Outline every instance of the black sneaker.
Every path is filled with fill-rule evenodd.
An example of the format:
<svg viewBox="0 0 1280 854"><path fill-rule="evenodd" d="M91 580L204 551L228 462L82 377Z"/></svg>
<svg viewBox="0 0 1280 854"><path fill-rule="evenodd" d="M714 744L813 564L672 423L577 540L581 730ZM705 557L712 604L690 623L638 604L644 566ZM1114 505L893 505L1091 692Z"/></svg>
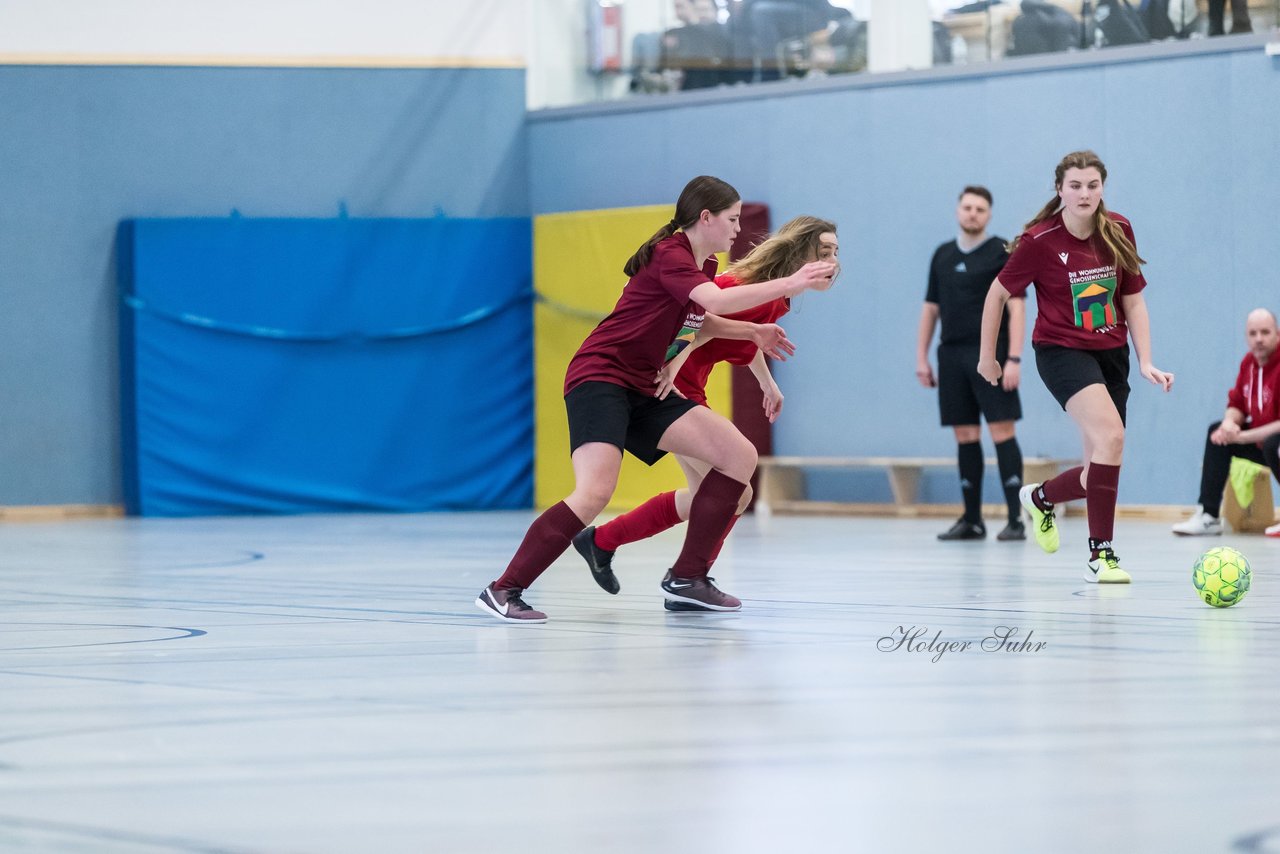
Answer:
<svg viewBox="0 0 1280 854"><path fill-rule="evenodd" d="M595 544L594 535L596 528L592 526L584 529L572 538L573 546L586 561L593 578L602 589L611 594L617 594L620 590L620 584L611 568L611 562L615 552L602 549Z"/></svg>
<svg viewBox="0 0 1280 854"><path fill-rule="evenodd" d="M943 541L970 540L984 539L986 535L986 530L984 525L971 522L962 517L947 531L937 535L937 539Z"/></svg>
<svg viewBox="0 0 1280 854"><path fill-rule="evenodd" d="M1026 539L1026 534L1024 525L1020 519L1009 522L1003 530L1001 530L997 536L997 540L1002 541L1021 541Z"/></svg>
<svg viewBox="0 0 1280 854"><path fill-rule="evenodd" d="M741 601L717 588L710 577L683 578L674 577L669 570L661 583L665 599L664 607L671 610L737 611L741 609ZM674 605L687 607L670 607Z"/></svg>

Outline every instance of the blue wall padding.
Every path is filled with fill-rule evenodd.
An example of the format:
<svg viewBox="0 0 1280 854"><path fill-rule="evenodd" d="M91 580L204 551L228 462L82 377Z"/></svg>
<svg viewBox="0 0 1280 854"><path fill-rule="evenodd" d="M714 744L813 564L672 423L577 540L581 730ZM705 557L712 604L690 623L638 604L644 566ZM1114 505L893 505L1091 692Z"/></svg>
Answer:
<svg viewBox="0 0 1280 854"><path fill-rule="evenodd" d="M123 222L119 235L121 314L124 491L128 513L153 516L351 511L399 511L524 508L532 503L532 405L531 229L529 219L142 219Z"/></svg>

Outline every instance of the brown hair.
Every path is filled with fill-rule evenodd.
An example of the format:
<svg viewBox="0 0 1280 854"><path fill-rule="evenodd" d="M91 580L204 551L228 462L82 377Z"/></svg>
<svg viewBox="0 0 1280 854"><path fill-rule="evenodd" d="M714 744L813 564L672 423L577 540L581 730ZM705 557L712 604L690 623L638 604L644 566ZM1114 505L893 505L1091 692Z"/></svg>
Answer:
<svg viewBox="0 0 1280 854"><path fill-rule="evenodd" d="M805 264L818 258L821 247L820 236L824 233L837 233L837 227L833 222L810 216L801 216L788 221L774 234L752 248L748 254L730 265L724 272L744 284L764 282L792 275Z"/></svg>
<svg viewBox="0 0 1280 854"><path fill-rule="evenodd" d="M958 198L962 199L964 195L971 194L978 196L986 200L989 206L993 205L993 198L991 193L986 187L978 185L969 185L964 188Z"/></svg>
<svg viewBox="0 0 1280 854"><path fill-rule="evenodd" d="M674 234L676 230L694 225L704 209L717 214L741 200L738 192L726 182L712 176L700 176L691 180L680 194L673 219L661 228L634 253L624 267L624 273L630 277L635 275L648 264L654 247L661 241Z"/></svg>
<svg viewBox="0 0 1280 854"><path fill-rule="evenodd" d="M1111 217L1100 199L1094 215L1094 228L1112 255L1116 265L1131 273L1139 273L1140 265L1147 263L1138 255L1135 245L1127 238L1118 222ZM1095 152L1088 150L1069 153L1060 161L1055 171L1055 189L1060 192L1066 171L1072 168L1083 169L1092 168L1097 169L1104 185L1107 177L1106 167ZM1056 195L1024 226L1024 232L1055 215L1062 208L1061 198ZM1007 247L1011 255L1021 237L1014 239Z"/></svg>

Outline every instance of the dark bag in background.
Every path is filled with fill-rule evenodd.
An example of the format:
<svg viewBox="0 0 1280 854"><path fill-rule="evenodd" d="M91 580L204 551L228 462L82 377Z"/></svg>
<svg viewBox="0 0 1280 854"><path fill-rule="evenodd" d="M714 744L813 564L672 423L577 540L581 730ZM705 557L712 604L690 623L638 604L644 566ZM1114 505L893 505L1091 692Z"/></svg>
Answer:
<svg viewBox="0 0 1280 854"><path fill-rule="evenodd" d="M1062 8L1045 0L1023 0L1020 13L1011 24L1012 44L1007 53L1010 57L1063 51L1079 46L1082 32L1081 23L1074 15Z"/></svg>
<svg viewBox="0 0 1280 854"><path fill-rule="evenodd" d="M1151 37L1141 15L1132 6L1128 0L1099 0L1095 8L1094 19L1097 30L1102 34L1102 45L1113 46L1145 43L1150 41Z"/></svg>
<svg viewBox="0 0 1280 854"><path fill-rule="evenodd" d="M1195 0L1149 0L1144 10L1145 14L1144 22L1151 39L1160 40L1175 38L1184 39L1190 37L1199 21L1199 11Z"/></svg>

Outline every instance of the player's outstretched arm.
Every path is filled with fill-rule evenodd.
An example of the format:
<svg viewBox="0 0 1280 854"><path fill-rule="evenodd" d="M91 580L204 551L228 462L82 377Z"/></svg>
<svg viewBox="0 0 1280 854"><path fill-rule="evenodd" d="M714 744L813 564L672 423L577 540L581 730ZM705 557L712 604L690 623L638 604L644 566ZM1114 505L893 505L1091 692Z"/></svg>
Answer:
<svg viewBox="0 0 1280 854"><path fill-rule="evenodd" d="M709 281L695 287L689 294L689 298L700 305L708 312L719 315L732 314L784 297L790 297L809 289L822 289L829 284L838 267L834 263L823 261L814 261L805 265L792 275L783 278L755 284L746 284L724 289Z"/></svg>
<svg viewBox="0 0 1280 854"><path fill-rule="evenodd" d="M785 361L787 357L795 353L795 345L786 336L785 330L775 324L759 324L725 318L708 313L705 317L702 328L698 333L698 337L720 338L751 341L767 355L780 361Z"/></svg>

